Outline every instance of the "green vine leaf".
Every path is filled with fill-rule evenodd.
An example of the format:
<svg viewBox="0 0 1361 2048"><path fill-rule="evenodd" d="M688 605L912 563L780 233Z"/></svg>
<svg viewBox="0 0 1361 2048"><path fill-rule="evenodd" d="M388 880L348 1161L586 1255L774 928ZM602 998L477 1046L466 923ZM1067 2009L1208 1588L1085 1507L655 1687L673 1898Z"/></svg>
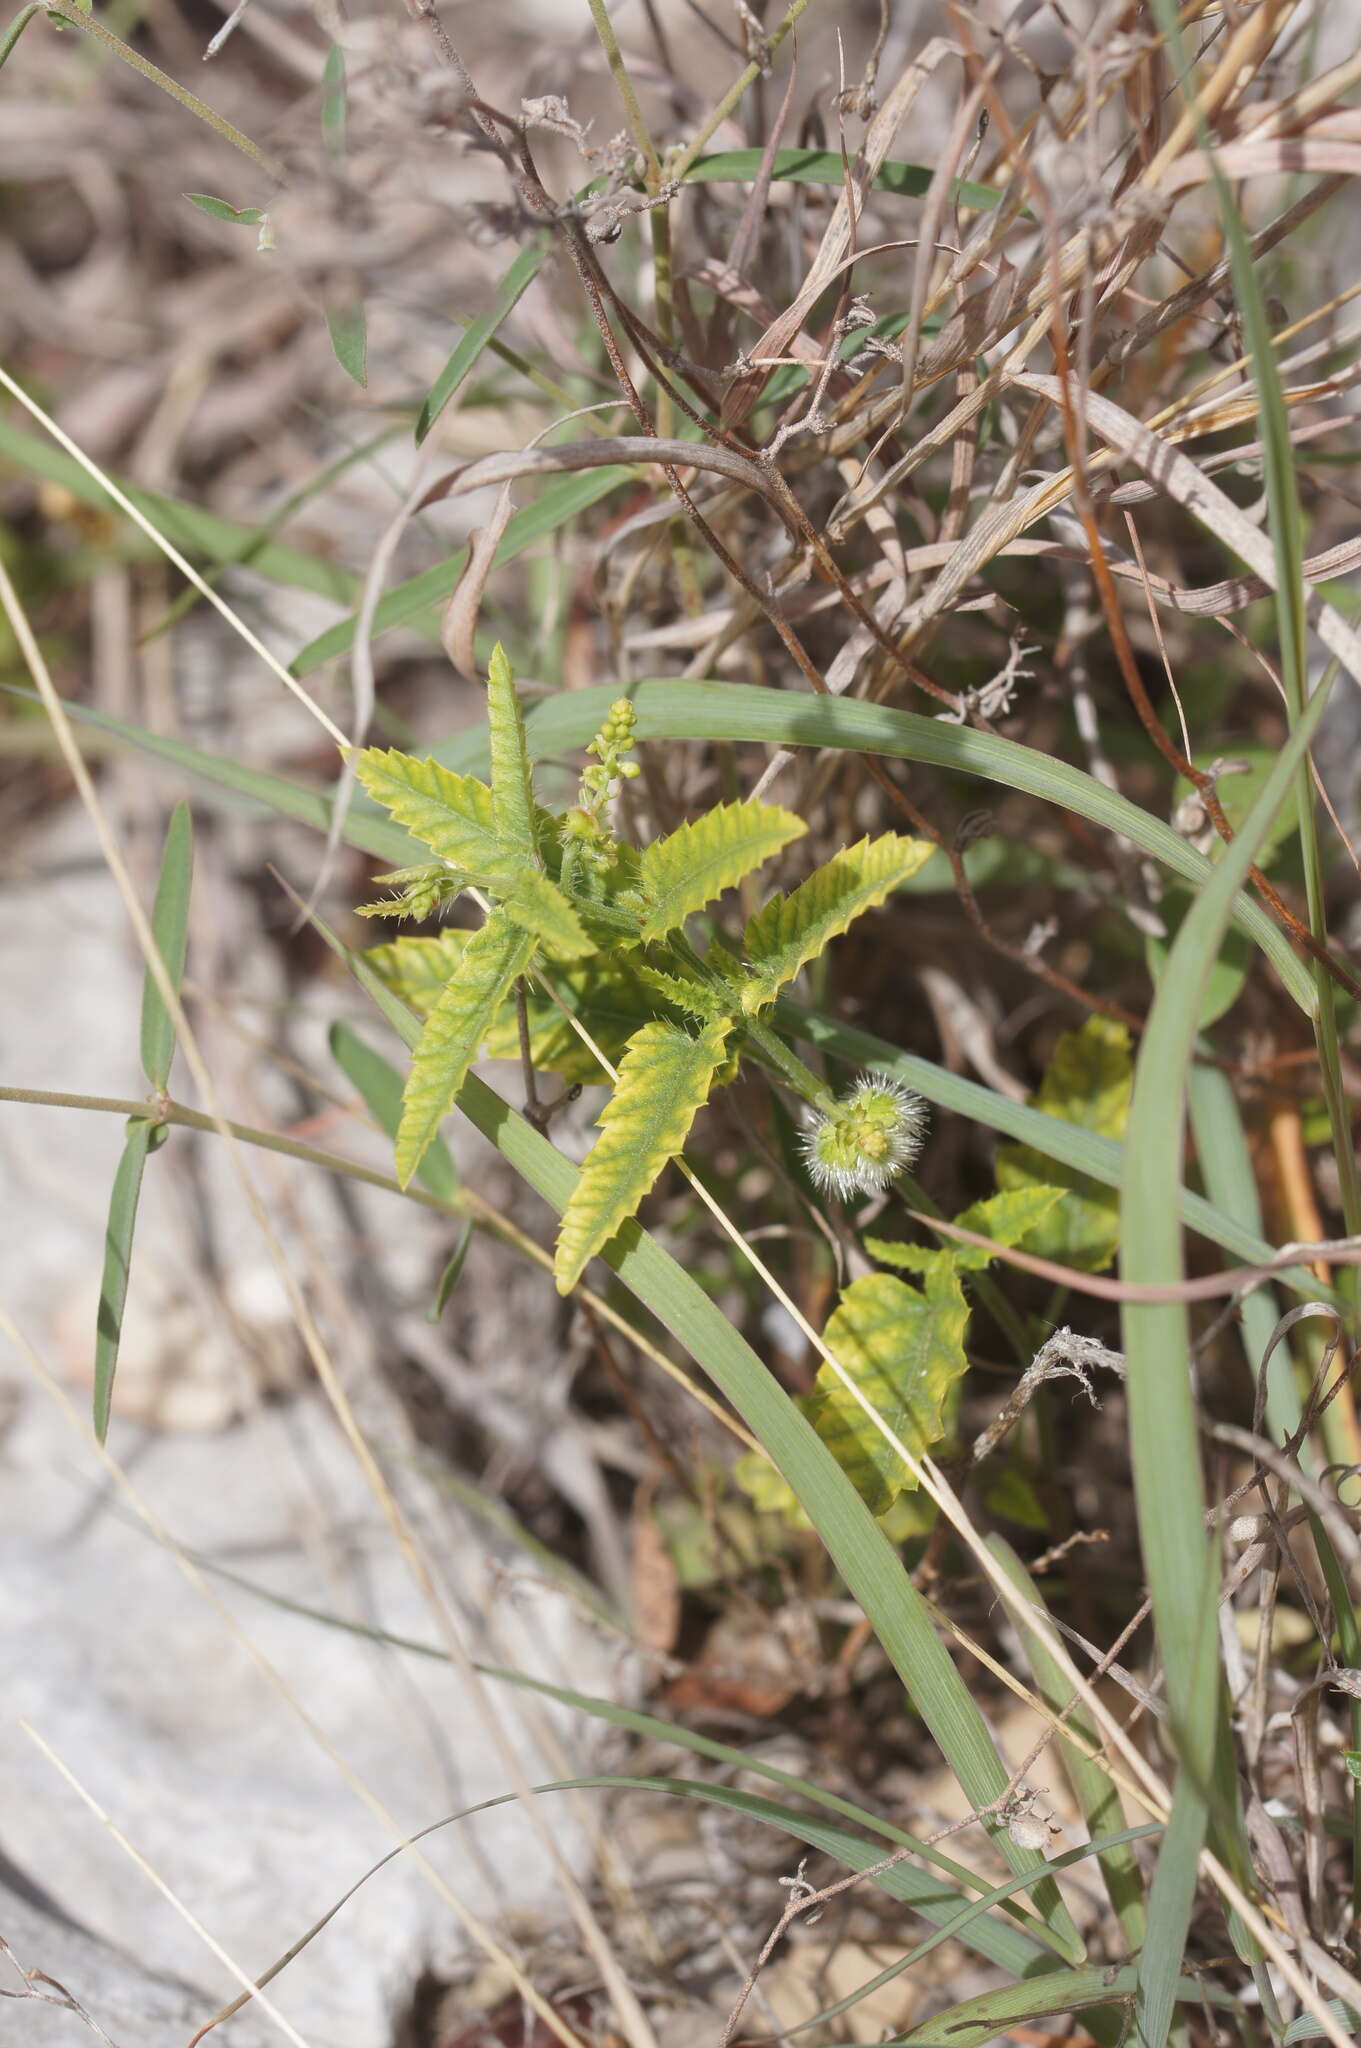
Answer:
<svg viewBox="0 0 1361 2048"><path fill-rule="evenodd" d="M690 916L806 831L805 823L784 809L750 800L722 805L649 845L641 854L640 889L645 908L643 937L652 942L679 928Z"/></svg>
<svg viewBox="0 0 1361 2048"><path fill-rule="evenodd" d="M956 1225L1008 1247L1019 1245L1046 1217L1063 1196L1064 1190L1049 1183L1021 1186L976 1202L953 1219ZM928 1277L949 1264L957 1271L978 1271L988 1266L992 1255L982 1248L956 1243L933 1247L869 1237L864 1240L867 1251L882 1263Z"/></svg>
<svg viewBox="0 0 1361 2048"><path fill-rule="evenodd" d="M419 759L395 750L367 748L358 757L356 773L365 790L390 812L395 821L461 873L490 887L511 888L530 867L529 856L518 847L507 843L496 828L492 790L473 777L456 774L432 759Z"/></svg>
<svg viewBox="0 0 1361 2048"><path fill-rule="evenodd" d="M929 1274L921 1291L884 1272L865 1277L846 1290L825 1329L824 1341L844 1370L911 1453L919 1455L941 1442L948 1430L953 1391L968 1367L963 1343L969 1312L953 1263L945 1263ZM807 1416L875 1515L886 1513L901 1492L916 1485L899 1457L827 1364L822 1365L804 1406Z"/></svg>
<svg viewBox="0 0 1361 2048"><path fill-rule="evenodd" d="M524 725L509 661L499 641L492 650L488 673L488 714L494 825L498 838L532 858L535 850L535 811Z"/></svg>
<svg viewBox="0 0 1361 2048"><path fill-rule="evenodd" d="M577 1283L588 1262L634 1214L669 1159L681 1152L694 1117L710 1095L716 1073L723 1064L730 1020L720 1019L707 1025L696 1038L674 1024L657 1021L645 1025L632 1040L621 1062L617 1086L601 1117L601 1133L586 1160L562 1218L555 1255L554 1272L558 1290L565 1295Z"/></svg>
<svg viewBox="0 0 1361 2048"><path fill-rule="evenodd" d="M1003 1144L997 1153L997 1184L1002 1191L1058 1184L1066 1191L1064 1198L1023 1241L1026 1251L1093 1273L1110 1265L1119 1243L1119 1195L1023 1145ZM1077 1031L1061 1036L1050 1065L1033 1100L1034 1108L1116 1140L1124 1138L1134 1076L1128 1028L1102 1016L1090 1016Z"/></svg>
<svg viewBox="0 0 1361 2048"><path fill-rule="evenodd" d="M396 1142L396 1172L403 1187L407 1186L438 1131L441 1120L452 1105L517 976L527 967L537 945L533 936L517 928L501 911L495 911L466 944L453 974L429 1012L414 1053L403 1096L402 1115Z"/></svg>
<svg viewBox="0 0 1361 2048"><path fill-rule="evenodd" d="M839 853L788 895L778 895L747 923L743 950L751 972L742 990L741 1007L749 1015L765 1005L859 915L882 904L888 895L924 865L934 850L932 843L889 833L874 839L866 838Z"/></svg>
<svg viewBox="0 0 1361 2048"><path fill-rule="evenodd" d="M536 870L527 870L504 900L505 912L520 929L533 935L551 956L566 959L583 958L596 949L567 896L548 876Z"/></svg>

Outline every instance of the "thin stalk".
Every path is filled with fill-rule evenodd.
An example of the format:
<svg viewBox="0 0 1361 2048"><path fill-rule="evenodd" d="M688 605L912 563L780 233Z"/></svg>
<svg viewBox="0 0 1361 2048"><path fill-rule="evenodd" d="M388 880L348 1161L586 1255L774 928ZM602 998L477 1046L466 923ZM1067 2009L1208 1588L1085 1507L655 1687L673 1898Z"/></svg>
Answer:
<svg viewBox="0 0 1361 2048"><path fill-rule="evenodd" d="M689 143L666 167L668 177L680 182L697 157L702 154L716 131L735 109L751 85L762 75L763 65L754 61L747 65ZM809 0L792 0L785 14L766 42L766 63L770 63L809 4Z"/></svg>

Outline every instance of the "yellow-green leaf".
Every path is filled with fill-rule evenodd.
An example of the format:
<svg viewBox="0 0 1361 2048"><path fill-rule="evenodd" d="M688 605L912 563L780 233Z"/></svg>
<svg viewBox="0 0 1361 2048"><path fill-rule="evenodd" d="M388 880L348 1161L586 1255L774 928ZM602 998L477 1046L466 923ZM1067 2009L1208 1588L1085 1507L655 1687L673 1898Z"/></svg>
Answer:
<svg viewBox="0 0 1361 2048"><path fill-rule="evenodd" d="M646 848L640 859L640 889L645 909L643 935L646 940L660 939L807 829L803 821L784 809L750 800L718 806Z"/></svg>
<svg viewBox="0 0 1361 2048"><path fill-rule="evenodd" d="M723 1059L731 1021L721 1019L707 1025L696 1038L674 1024L657 1021L645 1025L632 1040L621 1062L617 1086L601 1117L601 1133L585 1161L561 1221L554 1266L557 1289L564 1294L574 1286L588 1262L635 1212L668 1160L681 1151L695 1114L707 1099Z"/></svg>
<svg viewBox="0 0 1361 2048"><path fill-rule="evenodd" d="M1065 1190L1063 1198L1023 1242L1026 1251L1090 1272L1100 1271L1112 1261L1119 1242L1119 1195L1025 1146L1005 1143L997 1151L998 1189L1015 1190L1058 1184ZM1123 1139L1130 1103L1133 1075L1129 1033L1123 1024L1095 1015L1059 1040L1051 1063L1033 1100L1036 1109L1116 1140Z"/></svg>
<svg viewBox="0 0 1361 2048"><path fill-rule="evenodd" d="M956 1225L1008 1247L1020 1244L1048 1215L1065 1192L1060 1187L1036 1183L1010 1190L976 1202L953 1219ZM984 1249L953 1242L934 1247L869 1237L864 1242L871 1255L882 1263L927 1276L945 1264L952 1264L957 1271L983 1270L993 1255Z"/></svg>
<svg viewBox="0 0 1361 2048"><path fill-rule="evenodd" d="M884 1272L865 1277L846 1290L824 1331L824 1341L846 1373L911 1454L921 1454L941 1442L947 1432L953 1393L967 1366L963 1340L970 1312L952 1264L930 1273L921 1291ZM824 1363L804 1407L809 1419L874 1514L884 1514L901 1491L916 1485L903 1462L837 1376Z"/></svg>
<svg viewBox="0 0 1361 2048"><path fill-rule="evenodd" d="M491 780L495 829L502 840L532 857L534 852L534 806L524 725L507 656L499 641L492 650L488 673L488 717L490 740Z"/></svg>
<svg viewBox="0 0 1361 2048"><path fill-rule="evenodd" d="M396 1142L396 1170L403 1187L408 1184L452 1104L516 977L526 968L537 941L514 925L498 910L468 942L452 976L430 1010L416 1046L404 1092L402 1114Z"/></svg>
<svg viewBox="0 0 1361 2048"><path fill-rule="evenodd" d="M593 952L595 947L567 896L548 876L531 869L522 875L511 892L503 899L506 912L515 924L535 937L551 955L565 959L583 958Z"/></svg>
<svg viewBox="0 0 1361 2048"><path fill-rule="evenodd" d="M751 972L742 990L742 1009L749 1014L764 1006L860 914L881 904L889 894L927 862L934 849L930 843L888 833L874 839L866 838L835 856L788 895L778 895L747 923L743 952Z"/></svg>
<svg viewBox="0 0 1361 2048"><path fill-rule="evenodd" d="M362 957L384 984L423 1019L428 1014L456 970L473 933L467 930L448 928L433 936L405 937L364 950Z"/></svg>
<svg viewBox="0 0 1361 2048"><path fill-rule="evenodd" d="M455 774L431 758L419 759L395 750L367 748L359 756L355 768L362 786L409 832L429 846L439 857L474 880L495 887L511 887L529 864L527 855L498 834L492 791L474 777Z"/></svg>
<svg viewBox="0 0 1361 2048"><path fill-rule="evenodd" d="M631 969L615 959L600 954L553 970L555 994L581 1022L609 1061L616 1065L630 1039L640 1026L656 1017L656 1004ZM452 927L434 936L410 937L366 950L362 957L382 981L422 1018L428 1015L457 967L473 933ZM526 1004L533 1063L538 1070L560 1074L565 1082L591 1084L606 1080L606 1074L568 1018L534 976L527 977ZM520 1052L517 1017L509 991L483 1042L484 1057L517 1059Z"/></svg>

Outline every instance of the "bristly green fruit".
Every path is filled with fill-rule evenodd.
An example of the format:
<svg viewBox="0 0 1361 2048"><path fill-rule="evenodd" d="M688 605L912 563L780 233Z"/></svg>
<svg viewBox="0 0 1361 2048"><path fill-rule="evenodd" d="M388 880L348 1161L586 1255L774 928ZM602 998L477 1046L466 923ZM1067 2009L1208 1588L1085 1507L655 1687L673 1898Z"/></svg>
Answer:
<svg viewBox="0 0 1361 2048"><path fill-rule="evenodd" d="M807 830L792 812L753 800L723 803L639 850L618 840L612 810L622 787L636 776L633 706L618 697L592 740L575 802L553 817L536 805L523 721L508 660L498 643L489 662L490 783L393 750L366 748L355 763L361 784L433 857L384 877L395 896L363 907L363 914L423 918L440 914L460 894L472 888L491 906L480 929L398 940L372 953L378 972L425 1018L404 1090L396 1147L397 1175L405 1186L418 1169L478 1056L521 1052L517 986L523 991L530 1060L572 1081L602 1078L602 1060L618 1066L600 1128L560 1227L554 1274L562 1292L574 1287L588 1262L631 1219L716 1087L730 1079L744 1050L754 1045L766 1065L820 1114L806 1145L810 1170L820 1185L841 1191L882 1186L916 1156L926 1118L920 1101L896 1083L869 1076L841 1105L757 1015L858 916L878 905L930 855L930 846L889 833L846 850L747 922L743 963L717 939L704 959L686 937L685 925Z"/></svg>

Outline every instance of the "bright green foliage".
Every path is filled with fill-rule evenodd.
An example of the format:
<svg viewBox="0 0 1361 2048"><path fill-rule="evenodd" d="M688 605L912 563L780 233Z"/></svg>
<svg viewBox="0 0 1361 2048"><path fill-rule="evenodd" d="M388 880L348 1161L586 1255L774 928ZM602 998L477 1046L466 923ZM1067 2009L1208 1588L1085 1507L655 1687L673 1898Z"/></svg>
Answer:
<svg viewBox="0 0 1361 2048"><path fill-rule="evenodd" d="M1008 1143L998 1148L997 1179L1000 1190L1016 1190L1061 1184L1068 1190L1064 1200L1025 1238L1025 1250L1088 1272L1100 1271L1112 1261L1119 1241L1119 1195L1023 1146ZM1063 1035L1032 1104L1048 1114L1114 1139L1122 1139L1129 1111L1133 1076L1129 1034L1122 1024L1093 1015L1075 1032Z"/></svg>
<svg viewBox="0 0 1361 2048"><path fill-rule="evenodd" d="M576 802L556 817L535 804L523 720L508 661L498 645L489 664L490 784L396 751L369 747L355 761L362 785L433 857L384 877L395 897L366 907L365 914L429 918L466 888L491 899L486 922L475 934L452 929L371 949L367 958L378 979L424 1018L405 1089L396 1141L396 1169L404 1187L419 1167L478 1056L528 1058L533 1068L559 1072L567 1085L619 1077L559 1232L554 1276L564 1293L634 1212L713 1091L732 1078L747 1044L805 1101L827 1113L827 1088L755 1014L778 985L924 860L931 849L894 836L853 848L784 902L767 927L793 963L766 958L767 991L747 1002L744 966L721 938L701 960L682 930L686 920L807 829L793 813L755 801L726 803L640 851L615 838L611 807L625 783L636 777L634 707L616 698L591 743Z"/></svg>
<svg viewBox="0 0 1361 2048"><path fill-rule="evenodd" d="M557 885L538 870L528 870L518 881L504 901L505 912L517 926L534 937L551 957L566 959L582 958L595 950L594 942L587 934L572 904Z"/></svg>
<svg viewBox="0 0 1361 2048"><path fill-rule="evenodd" d="M387 987L401 998L420 1018L426 1017L453 974L473 933L450 927L432 936L408 937L364 950L363 957Z"/></svg>
<svg viewBox="0 0 1361 2048"><path fill-rule="evenodd" d="M786 810L752 801L721 805L644 849L641 861L640 890L644 906L642 937L652 942L676 930L693 914L807 830L803 822Z"/></svg>
<svg viewBox="0 0 1361 2048"><path fill-rule="evenodd" d="M930 843L888 833L875 839L866 838L835 856L789 895L778 895L747 924L743 950L750 973L742 988L742 1007L749 1015L765 1005L859 915L881 904L890 893L923 866L934 850Z"/></svg>
<svg viewBox="0 0 1361 2048"><path fill-rule="evenodd" d="M1008 1247L1019 1245L1049 1214L1064 1192L1060 1187L1036 1183L999 1193L971 1205L953 1219L956 1225ZM957 1271L978 1271L988 1266L992 1255L984 1249L953 1242L934 1247L867 1237L864 1246L880 1263L927 1276L950 1264Z"/></svg>
<svg viewBox="0 0 1361 2048"><path fill-rule="evenodd" d="M633 1214L666 1163L682 1149L697 1110L707 1101L716 1073L723 1062L731 1021L722 1019L706 1026L696 1038L676 1025L659 1021L646 1024L632 1040L620 1067L617 1087L601 1118L601 1134L588 1155L561 1223L554 1270L559 1292L569 1293L589 1261Z"/></svg>
<svg viewBox="0 0 1361 2048"><path fill-rule="evenodd" d="M532 859L534 852L534 811L524 725L508 659L499 641L493 648L489 663L488 697L493 815L496 834L504 843Z"/></svg>
<svg viewBox="0 0 1361 2048"><path fill-rule="evenodd" d="M953 1390L968 1367L963 1345L969 1310L953 1266L945 1266L928 1275L923 1292L888 1274L872 1274L848 1287L823 1333L828 1350L909 1452L916 1456L938 1444L947 1432ZM900 1457L838 1377L824 1364L804 1405L807 1416L874 1513L883 1514L902 1491L916 1485Z"/></svg>
<svg viewBox="0 0 1361 2048"><path fill-rule="evenodd" d="M403 1098L402 1118L396 1141L396 1171L404 1188L409 1182L459 1091L516 977L529 965L536 941L497 910L466 945L454 973L430 1011L414 1055Z"/></svg>
<svg viewBox="0 0 1361 2048"><path fill-rule="evenodd" d="M496 829L493 792L474 777L455 774L431 759L419 760L395 750L368 748L361 753L355 768L362 786L408 831L463 876L484 882L490 887L513 884L531 864L525 852L505 842Z"/></svg>

